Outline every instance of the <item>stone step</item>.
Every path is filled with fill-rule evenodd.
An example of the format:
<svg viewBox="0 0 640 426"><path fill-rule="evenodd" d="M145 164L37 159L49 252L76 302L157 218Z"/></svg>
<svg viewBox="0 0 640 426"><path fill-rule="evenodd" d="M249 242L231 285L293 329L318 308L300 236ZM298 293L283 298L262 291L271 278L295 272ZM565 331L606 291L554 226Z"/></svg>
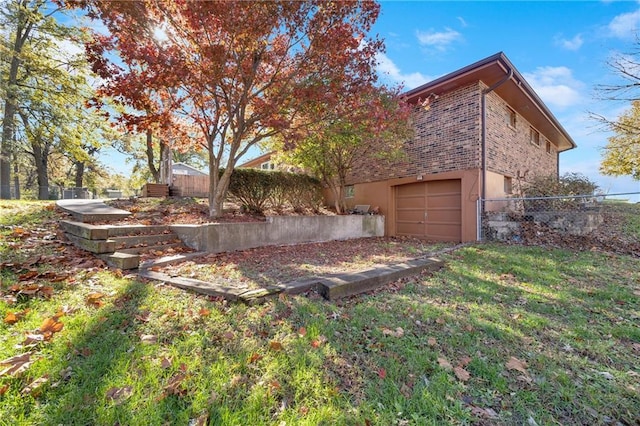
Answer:
<svg viewBox="0 0 640 426"><path fill-rule="evenodd" d="M150 246L144 246L128 248L119 249L118 251L123 253L134 254L142 254L149 253L154 254L154 252L159 251L163 252L163 256L166 250L170 248L180 247L184 247L183 243L177 242L169 242L166 244L158 244Z"/></svg>
<svg viewBox="0 0 640 426"><path fill-rule="evenodd" d="M75 246L87 251L97 254L110 253L114 252L116 249L116 242L112 240L102 240L88 239L84 238L71 234L66 234L67 237Z"/></svg>
<svg viewBox="0 0 640 426"><path fill-rule="evenodd" d="M107 226L99 225L94 225L73 221L61 221L60 226L64 232L84 239L93 240L106 240L109 236L109 230Z"/></svg>
<svg viewBox="0 0 640 426"><path fill-rule="evenodd" d="M160 234L158 235L154 234L152 235L124 236L113 237L109 239L114 241L116 250L132 248L145 247L159 244L160 243L178 242L180 241L175 234Z"/></svg>
<svg viewBox="0 0 640 426"><path fill-rule="evenodd" d="M118 225L114 226L108 226L108 236L110 237L133 236L144 235L173 234L168 225Z"/></svg>
<svg viewBox="0 0 640 426"><path fill-rule="evenodd" d="M124 270L137 269L140 264L140 256L136 254L123 253L123 252L118 251L113 253L99 255L99 257L105 261L109 266L117 268Z"/></svg>

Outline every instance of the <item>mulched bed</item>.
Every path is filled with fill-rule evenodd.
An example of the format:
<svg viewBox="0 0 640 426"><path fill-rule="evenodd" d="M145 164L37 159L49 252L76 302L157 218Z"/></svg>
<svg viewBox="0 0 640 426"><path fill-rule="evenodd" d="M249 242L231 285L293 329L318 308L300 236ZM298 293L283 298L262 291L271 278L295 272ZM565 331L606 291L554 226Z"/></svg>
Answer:
<svg viewBox="0 0 640 426"><path fill-rule="evenodd" d="M202 256L180 264L168 266L157 270L172 276L179 276L199 279L204 281L222 278L233 281L243 286L258 287L291 281L295 279L324 275L351 273L404 262L413 259L429 256L453 244L435 243L413 238L400 238L378 237L304 244L292 246L271 246L236 252L213 254Z"/></svg>

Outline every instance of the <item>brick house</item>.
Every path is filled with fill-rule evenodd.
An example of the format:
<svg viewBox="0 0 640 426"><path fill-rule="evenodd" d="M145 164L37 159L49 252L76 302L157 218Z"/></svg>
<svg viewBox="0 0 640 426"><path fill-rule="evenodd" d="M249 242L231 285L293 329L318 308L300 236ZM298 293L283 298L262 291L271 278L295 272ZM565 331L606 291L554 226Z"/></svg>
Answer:
<svg viewBox="0 0 640 426"><path fill-rule="evenodd" d="M477 198L497 198L509 196L518 182L540 175L558 174L559 153L576 147L575 142L508 59L502 51L403 94L415 108L414 121L416 136L405 144L406 158L400 163L390 164L378 161L364 161L349 175L347 193L349 206L364 204L378 207L381 214L386 216L386 236L414 236L443 241L475 241L477 234Z"/></svg>

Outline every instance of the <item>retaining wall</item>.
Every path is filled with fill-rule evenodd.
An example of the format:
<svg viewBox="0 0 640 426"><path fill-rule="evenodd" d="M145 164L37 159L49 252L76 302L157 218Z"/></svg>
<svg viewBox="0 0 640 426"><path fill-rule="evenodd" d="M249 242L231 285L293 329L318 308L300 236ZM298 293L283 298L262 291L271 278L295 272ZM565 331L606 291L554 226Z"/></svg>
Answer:
<svg viewBox="0 0 640 426"><path fill-rule="evenodd" d="M384 236L384 216L378 215L342 215L338 216L277 216L267 217L266 222L209 224L199 225L175 225L170 228L177 234L184 244L196 250L216 253L272 245L284 245L368 237Z"/></svg>

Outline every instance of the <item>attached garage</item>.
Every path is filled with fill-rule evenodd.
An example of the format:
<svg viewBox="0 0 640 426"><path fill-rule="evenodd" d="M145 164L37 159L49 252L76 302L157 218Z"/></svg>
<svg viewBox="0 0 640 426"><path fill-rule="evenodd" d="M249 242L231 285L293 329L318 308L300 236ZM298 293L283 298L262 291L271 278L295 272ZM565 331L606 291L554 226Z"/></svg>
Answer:
<svg viewBox="0 0 640 426"><path fill-rule="evenodd" d="M435 241L449 241L458 242L462 240L462 212L461 179L449 179L414 183L395 186L395 234L399 236L413 236Z"/></svg>

